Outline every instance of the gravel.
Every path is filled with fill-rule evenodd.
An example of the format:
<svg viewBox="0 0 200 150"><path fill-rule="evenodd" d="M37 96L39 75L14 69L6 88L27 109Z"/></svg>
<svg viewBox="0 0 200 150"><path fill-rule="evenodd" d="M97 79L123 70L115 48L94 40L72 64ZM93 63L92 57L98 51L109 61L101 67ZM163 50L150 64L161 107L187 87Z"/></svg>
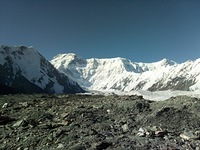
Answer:
<svg viewBox="0 0 200 150"><path fill-rule="evenodd" d="M143 99L143 97L134 95L128 96L124 96L112 95L108 96L96 95L55 95L31 94L29 95L4 95L0 97L0 149L35 150L63 149L76 150L109 150L113 149L118 150L145 150L156 149L160 150L175 149L191 149L200 150L200 99L183 96L173 97L165 101L156 102Z"/></svg>

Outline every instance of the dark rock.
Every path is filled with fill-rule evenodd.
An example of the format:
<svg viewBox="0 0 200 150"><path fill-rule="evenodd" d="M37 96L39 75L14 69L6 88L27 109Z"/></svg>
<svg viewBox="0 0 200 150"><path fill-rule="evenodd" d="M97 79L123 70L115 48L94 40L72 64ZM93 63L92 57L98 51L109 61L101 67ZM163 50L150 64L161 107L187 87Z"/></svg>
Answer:
<svg viewBox="0 0 200 150"><path fill-rule="evenodd" d="M148 111L150 108L150 104L146 101L143 100L136 102L136 109L140 112Z"/></svg>
<svg viewBox="0 0 200 150"><path fill-rule="evenodd" d="M12 122L16 120L15 118L12 118L8 116L0 115L0 125L5 125Z"/></svg>
<svg viewBox="0 0 200 150"><path fill-rule="evenodd" d="M49 113L47 113L43 114L40 118L40 121L47 120L45 119L52 120L53 118L55 116Z"/></svg>
<svg viewBox="0 0 200 150"><path fill-rule="evenodd" d="M112 146L112 143L111 143L104 141L102 142L98 145L96 146L96 150L102 150L106 149L111 146Z"/></svg>

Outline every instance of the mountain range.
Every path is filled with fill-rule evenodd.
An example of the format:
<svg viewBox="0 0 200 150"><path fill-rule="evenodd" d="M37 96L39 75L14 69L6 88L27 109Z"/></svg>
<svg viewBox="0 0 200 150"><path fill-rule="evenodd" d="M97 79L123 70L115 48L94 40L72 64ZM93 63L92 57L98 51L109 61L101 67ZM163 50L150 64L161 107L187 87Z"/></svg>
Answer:
<svg viewBox="0 0 200 150"><path fill-rule="evenodd" d="M98 59L96 58L84 59L72 53L63 54L59 54L49 61L36 50L32 47L20 46L12 46L0 45L0 94L19 93L78 93L88 91L114 92L118 91L122 92L139 91L156 91L171 90L192 91L196 91L200 90L200 59L187 61L183 63L177 63L171 60L166 59L156 62L148 63L134 62L125 58L108 58Z"/></svg>
<svg viewBox="0 0 200 150"><path fill-rule="evenodd" d="M100 59L94 58L88 59L84 59L72 53L66 54L60 54L56 56L50 61L60 72L64 73L73 80L77 81L78 84L85 89L89 90L102 91L119 91L128 92L136 90L144 90L153 91L170 90L193 91L200 90L200 59L192 61L188 61L180 64L175 62L171 60L165 59L157 62L149 63L134 62L130 60L123 58L118 57L116 58Z"/></svg>
<svg viewBox="0 0 200 150"><path fill-rule="evenodd" d="M84 90L74 81L68 78L65 74L61 73L48 61L37 51L33 47L19 46L9 46L1 45L0 48L0 86L1 84L0 90L0 94L19 93L73 93L84 92Z"/></svg>

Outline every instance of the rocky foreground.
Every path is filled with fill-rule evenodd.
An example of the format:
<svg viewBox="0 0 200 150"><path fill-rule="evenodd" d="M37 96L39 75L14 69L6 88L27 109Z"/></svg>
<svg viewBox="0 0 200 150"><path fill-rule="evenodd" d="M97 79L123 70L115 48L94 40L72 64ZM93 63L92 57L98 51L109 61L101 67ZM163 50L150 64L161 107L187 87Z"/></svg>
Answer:
<svg viewBox="0 0 200 150"><path fill-rule="evenodd" d="M19 150L47 150L51 149L84 150L108 150L112 149L117 150L148 150L152 149L161 150L185 149L200 150L200 99L183 96L170 98L169 100L157 102L149 101L140 96L120 96L114 95L110 96L90 95L5 95L0 97L0 149Z"/></svg>

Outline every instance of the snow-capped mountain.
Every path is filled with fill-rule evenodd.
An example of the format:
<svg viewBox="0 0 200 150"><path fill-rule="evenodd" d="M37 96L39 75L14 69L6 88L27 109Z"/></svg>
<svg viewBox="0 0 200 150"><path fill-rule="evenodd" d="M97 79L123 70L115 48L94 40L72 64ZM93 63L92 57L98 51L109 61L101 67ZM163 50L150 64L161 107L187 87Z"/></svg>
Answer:
<svg viewBox="0 0 200 150"><path fill-rule="evenodd" d="M0 48L0 84L5 86L4 87L11 87L16 91L28 93L70 93L83 92L82 88L74 81L70 79L65 75L61 73L48 61L32 47L18 46L12 46L12 47L1 45ZM2 85L1 88L3 88L3 87Z"/></svg>
<svg viewBox="0 0 200 150"><path fill-rule="evenodd" d="M141 63L133 62L127 59L123 58L97 59L93 58L89 59L83 59L74 54L70 53L68 54L60 54L56 56L50 61L59 71L64 73L68 75L72 79L78 82L82 87L90 90L105 91L122 91L145 90L153 91L164 90L180 90L189 91L200 90L200 59L193 61L188 61L184 63L179 64L173 61L166 59L157 62L149 63Z"/></svg>

